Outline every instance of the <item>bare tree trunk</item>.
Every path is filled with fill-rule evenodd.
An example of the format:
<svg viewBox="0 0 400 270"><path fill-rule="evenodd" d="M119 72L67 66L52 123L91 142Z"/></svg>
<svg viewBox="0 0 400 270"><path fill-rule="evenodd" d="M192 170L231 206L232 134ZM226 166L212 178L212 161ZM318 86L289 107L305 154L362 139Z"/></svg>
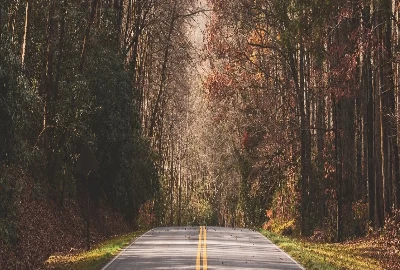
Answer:
<svg viewBox="0 0 400 270"><path fill-rule="evenodd" d="M335 138L335 142L334 140L335 147L336 175L336 190L337 206L336 229L336 233L337 233L336 237L337 241L341 241L343 237L343 186L342 181L343 183L342 172L342 155L341 134L342 130L340 118L341 106L342 101L333 99L334 109L334 114L333 118L334 122Z"/></svg>
<svg viewBox="0 0 400 270"><path fill-rule="evenodd" d="M26 43L28 32L28 27L29 9L29 0L27 0L26 3L25 20L24 32L23 39L22 47L21 52L21 63L23 67L25 63ZM1 15L1 11L0 9L0 13ZM0 28L2 28L1 25ZM0 20L1 22L1 17ZM1 32L0 34L1 36Z"/></svg>
<svg viewBox="0 0 400 270"><path fill-rule="evenodd" d="M179 165L178 183L178 218L177 225L180 226L181 226L181 222L182 218L181 216L182 204L182 169L181 162L180 161L178 167Z"/></svg>
<svg viewBox="0 0 400 270"><path fill-rule="evenodd" d="M400 120L399 122L400 114L400 96L399 87L396 87L395 90L395 115L394 115L397 120L395 124L396 140L393 139L393 144L394 148L393 149L394 157L393 172L394 190L395 194L394 197L394 201L395 209L400 209L400 169L399 151L398 147L399 143L399 129ZM395 35L395 39L392 44L399 49L400 44L400 24L396 23L397 27L394 27L396 33ZM395 71L395 86L399 85L400 81L400 64L396 60ZM400 9L397 9L397 12L395 12L395 21L398 22L400 18ZM399 50L394 51L398 54ZM393 51L392 54L393 57Z"/></svg>
<svg viewBox="0 0 400 270"><path fill-rule="evenodd" d="M54 164L53 137L54 121L53 117L54 77L53 79L54 71L53 67L54 53L54 46L55 24L54 18L55 8L55 1L51 0L49 4L48 20L47 29L47 47L44 62L43 74L42 79L43 77L44 98L43 119L44 141L46 157L47 164L46 165L48 181L50 185L54 185Z"/></svg>
<svg viewBox="0 0 400 270"><path fill-rule="evenodd" d="M346 225L345 232L346 233L345 237L352 236L354 233L354 228L353 224L354 216L352 205L353 207L354 191L354 183L356 178L356 174L354 168L356 168L356 136L355 127L354 123L356 122L355 115L355 102L353 96L345 99L345 106L342 117L344 122L345 126L346 133L344 137L344 157L343 161L344 171L344 188L343 192L344 200L344 208L345 214L344 216Z"/></svg>
<svg viewBox="0 0 400 270"><path fill-rule="evenodd" d="M395 112L391 110L390 102L392 94L394 100L394 93L393 74L391 64L391 25L390 16L391 12L390 1L383 1L381 16L379 16L385 24L385 28L380 26L378 35L382 41L383 45L381 56L382 64L380 70L380 84L382 88L382 93L380 97L381 101L382 109L382 153L383 176L384 188L384 208L386 214L390 214L391 210L392 188L392 177L391 168L392 162L391 147L391 140L390 136L393 132L390 131L391 127L391 115ZM386 9L390 9L390 11L386 11Z"/></svg>
<svg viewBox="0 0 400 270"><path fill-rule="evenodd" d="M91 5L91 9L90 14L88 20L88 25L87 23L84 39L82 45L81 53L81 57L79 69L81 72L83 69L84 63L86 55L87 42L89 38L91 28L94 22L95 15L96 13L97 7L99 0L92 0Z"/></svg>
<svg viewBox="0 0 400 270"><path fill-rule="evenodd" d="M370 50L366 50L364 54L363 61L363 86L365 90L366 96L367 105L366 114L366 142L365 140L366 147L367 163L368 171L367 169L368 183L368 193L369 221L372 226L375 226L375 178L374 155L375 157L374 148L374 99L372 81L371 54ZM363 20L365 25L366 31L365 36L367 39L367 32L371 31L372 28L370 16L370 6L366 5L363 10Z"/></svg>
<svg viewBox="0 0 400 270"><path fill-rule="evenodd" d="M376 187L375 191L376 225L377 228L382 228L384 221L384 212L383 189L383 177L382 172L383 168L382 163L382 115L380 99L378 96L376 99L378 103L375 107L375 121L376 125L375 132L375 162L374 160L375 166L375 179Z"/></svg>
<svg viewBox="0 0 400 270"><path fill-rule="evenodd" d="M0 47L2 43L2 32L3 26L1 22L5 19L2 17L3 9L3 5L4 4L0 3Z"/></svg>
<svg viewBox="0 0 400 270"><path fill-rule="evenodd" d="M301 185L300 183L301 195L300 209L301 217L301 224L300 226L302 235L306 235L311 234L309 221L310 215L309 209L310 199L308 194L309 190L311 163L311 145L309 145L310 131L309 123L309 119L307 120L305 93L306 89L305 88L304 59L305 55L303 44L300 44L299 61L300 71L297 68L294 51L291 52L289 56L289 64L297 92L298 106L300 114L300 129L301 151Z"/></svg>
<svg viewBox="0 0 400 270"><path fill-rule="evenodd" d="M17 11L19 7L20 3L20 0L17 0L13 3L15 7L12 6L10 9L10 11L15 11L13 12L9 12L12 13L8 16L10 17L8 24L9 24L9 28L11 28L11 40L12 44L14 42L15 32L16 19L18 15L17 16Z"/></svg>
<svg viewBox="0 0 400 270"><path fill-rule="evenodd" d="M61 67L64 55L65 27L65 18L67 10L67 0L63 0L62 6L61 9L59 38L58 51L58 55L56 71L56 76L54 85L55 91L54 100L59 100L58 93L59 95L59 85L61 74ZM59 202L61 206L62 206L64 202L65 192L66 180L63 176L62 180L61 190L61 194ZM57 147L59 147L63 144L66 137L65 133L63 133L63 134L58 142ZM59 162L59 158L58 155L55 159L55 165Z"/></svg>
<svg viewBox="0 0 400 270"><path fill-rule="evenodd" d="M364 171L363 173L363 159L364 155L363 148L363 136L364 132L363 119L363 115L362 102L364 102L363 98L363 94L360 90L361 97L357 98L356 103L356 111L355 113L356 125L356 169L354 189L354 194L353 198L355 202L363 200L365 194L367 193L365 187L367 186L363 184L367 182L363 178ZM361 86L361 75L359 82Z"/></svg>
<svg viewBox="0 0 400 270"><path fill-rule="evenodd" d="M118 34L116 38L117 42L121 45L123 44L123 40L122 29L123 24L124 8L124 0L114 0L114 6L117 11L117 22L116 26L117 32Z"/></svg>
<svg viewBox="0 0 400 270"><path fill-rule="evenodd" d="M168 33L166 41L166 45L161 69L161 77L159 89L155 103L152 112L150 120L150 124L148 134L149 138L153 136L156 119L158 113L160 104L164 90L166 81L167 79L167 65L169 58L169 53L172 33L174 28L176 8L176 0L174 6L171 16L171 20L169 26Z"/></svg>
<svg viewBox="0 0 400 270"><path fill-rule="evenodd" d="M317 155L316 160L318 171L318 177L317 179L319 183L318 196L319 200L317 204L319 207L318 214L319 212L319 226L323 226L323 222L325 217L325 210L326 198L325 191L326 187L324 173L324 151L325 141L324 137L325 133L325 116L324 112L325 108L325 104L324 97L319 97L317 101L317 112L316 116L318 129L317 130Z"/></svg>
<svg viewBox="0 0 400 270"><path fill-rule="evenodd" d="M385 199L386 203L385 207L387 213L390 213L393 205L393 192L392 188L394 183L395 190L396 202L395 208L400 210L400 178L399 157L397 139L397 126L393 118L396 112L395 103L395 94L394 75L392 63L393 59L392 48L392 5L391 0L383 0L383 7L384 26L383 37L383 73L384 90L383 97L385 109L383 113L386 136L385 140L387 144L387 151L386 156L388 161L386 170L387 170L388 179L385 183Z"/></svg>
<svg viewBox="0 0 400 270"><path fill-rule="evenodd" d="M173 205L174 198L173 194L174 190L174 139L172 138L170 138L171 148L170 173L170 225L172 226L174 223L174 203Z"/></svg>
<svg viewBox="0 0 400 270"><path fill-rule="evenodd" d="M65 31L65 18L67 10L68 0L63 0L61 9L60 24L59 38L58 51L58 55L56 71L55 88L58 95L58 91L61 73L61 67L64 55Z"/></svg>
<svg viewBox="0 0 400 270"><path fill-rule="evenodd" d="M381 88L383 84L383 70L381 65L382 61L382 54L383 56L382 48L378 47L378 48L375 54L374 61L378 64L378 68L375 74L374 87L375 107L374 109L375 113L374 117L375 125L374 135L375 157L374 164L375 162L375 190L376 228L382 228L384 220L384 211L383 188L384 177L383 173L384 167L384 155L383 142L384 138L383 133L382 98L382 90ZM381 35L379 27L377 27L374 34L376 35L377 40L380 40L380 35ZM375 16L375 24L379 26L378 16Z"/></svg>

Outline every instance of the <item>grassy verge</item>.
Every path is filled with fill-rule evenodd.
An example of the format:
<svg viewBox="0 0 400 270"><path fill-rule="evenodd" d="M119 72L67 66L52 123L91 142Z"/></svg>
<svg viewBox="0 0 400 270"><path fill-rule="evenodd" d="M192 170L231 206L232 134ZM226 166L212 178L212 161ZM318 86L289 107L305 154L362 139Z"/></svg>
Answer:
<svg viewBox="0 0 400 270"><path fill-rule="evenodd" d="M356 242L340 244L336 243L330 244L309 242L304 240L293 239L263 230L260 232L286 252L308 270L332 269L353 269L376 270L383 269L379 261L373 258L371 255L376 249L372 243L367 241L363 242Z"/></svg>
<svg viewBox="0 0 400 270"><path fill-rule="evenodd" d="M104 265L120 251L132 241L132 239L135 239L144 233L144 231L139 231L131 233L120 236L114 237L96 246L92 250L74 254L58 255L50 256L45 265L46 269L72 269L76 270L85 269L91 270L100 269Z"/></svg>

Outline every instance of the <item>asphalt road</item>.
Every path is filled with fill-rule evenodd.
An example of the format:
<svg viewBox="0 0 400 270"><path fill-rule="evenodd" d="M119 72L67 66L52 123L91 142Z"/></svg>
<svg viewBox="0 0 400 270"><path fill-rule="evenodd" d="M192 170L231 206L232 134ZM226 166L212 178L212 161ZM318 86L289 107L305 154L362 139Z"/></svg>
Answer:
<svg viewBox="0 0 400 270"><path fill-rule="evenodd" d="M174 227L156 228L149 231L135 241L103 268L103 270L124 269L138 270L141 269L174 269L178 270L183 269L194 269L198 270L217 269L246 269L250 270L257 269L304 269L285 253L259 233L248 229L213 227L202 227Z"/></svg>

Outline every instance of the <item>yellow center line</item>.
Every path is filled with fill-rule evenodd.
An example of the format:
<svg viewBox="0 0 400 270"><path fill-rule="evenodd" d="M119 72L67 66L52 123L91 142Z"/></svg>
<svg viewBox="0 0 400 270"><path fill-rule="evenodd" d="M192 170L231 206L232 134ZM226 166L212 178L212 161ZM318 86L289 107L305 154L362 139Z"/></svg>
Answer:
<svg viewBox="0 0 400 270"><path fill-rule="evenodd" d="M206 240L206 228L204 225L203 229L204 229L203 233L204 237L203 252L203 270L207 270L207 255L206 251L207 247Z"/></svg>
<svg viewBox="0 0 400 270"><path fill-rule="evenodd" d="M201 268L201 257L203 257L203 270L207 270L207 263L206 244L206 230L205 226L200 226L199 239L197 252L196 263L196 270L200 270ZM203 247L202 245L203 242Z"/></svg>
<svg viewBox="0 0 400 270"><path fill-rule="evenodd" d="M197 252L196 265L196 270L200 270L200 265L201 267L200 263L201 249L202 232L202 227L200 227L199 237L198 248Z"/></svg>

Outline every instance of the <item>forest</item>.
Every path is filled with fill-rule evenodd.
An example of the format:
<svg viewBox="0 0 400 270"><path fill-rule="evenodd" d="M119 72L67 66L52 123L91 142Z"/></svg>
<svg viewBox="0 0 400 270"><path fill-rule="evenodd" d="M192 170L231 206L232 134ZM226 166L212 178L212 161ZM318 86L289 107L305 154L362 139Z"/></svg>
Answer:
<svg viewBox="0 0 400 270"><path fill-rule="evenodd" d="M323 228L331 234L332 239L340 241L356 235L363 235L370 229L384 228L386 218L397 216L400 205L400 188L398 139L399 33L399 2L390 0L374 1L316 1L229 1L213 1L214 14L211 20L207 46L212 60L211 71L205 83L210 98L217 109L215 116L222 125L228 124L235 141L235 150L239 167L242 206L249 222L261 223L267 205L278 215L287 220L294 218L302 235L311 235L314 230Z"/></svg>
<svg viewBox="0 0 400 270"><path fill-rule="evenodd" d="M230 0L1 0L0 5L0 265L12 265L14 269L39 267L52 253L83 247L85 243L84 220L91 220L93 242L100 241L108 236L140 228L174 225L211 225L260 228L274 222L286 227L286 231L308 238L320 232L327 242L341 242L382 230L393 239L391 244L400 250L400 162L399 157L400 109L400 3L396 0ZM93 157L95 166L85 170L77 170L77 165L84 152ZM92 210L89 215L85 210L87 199Z"/></svg>

